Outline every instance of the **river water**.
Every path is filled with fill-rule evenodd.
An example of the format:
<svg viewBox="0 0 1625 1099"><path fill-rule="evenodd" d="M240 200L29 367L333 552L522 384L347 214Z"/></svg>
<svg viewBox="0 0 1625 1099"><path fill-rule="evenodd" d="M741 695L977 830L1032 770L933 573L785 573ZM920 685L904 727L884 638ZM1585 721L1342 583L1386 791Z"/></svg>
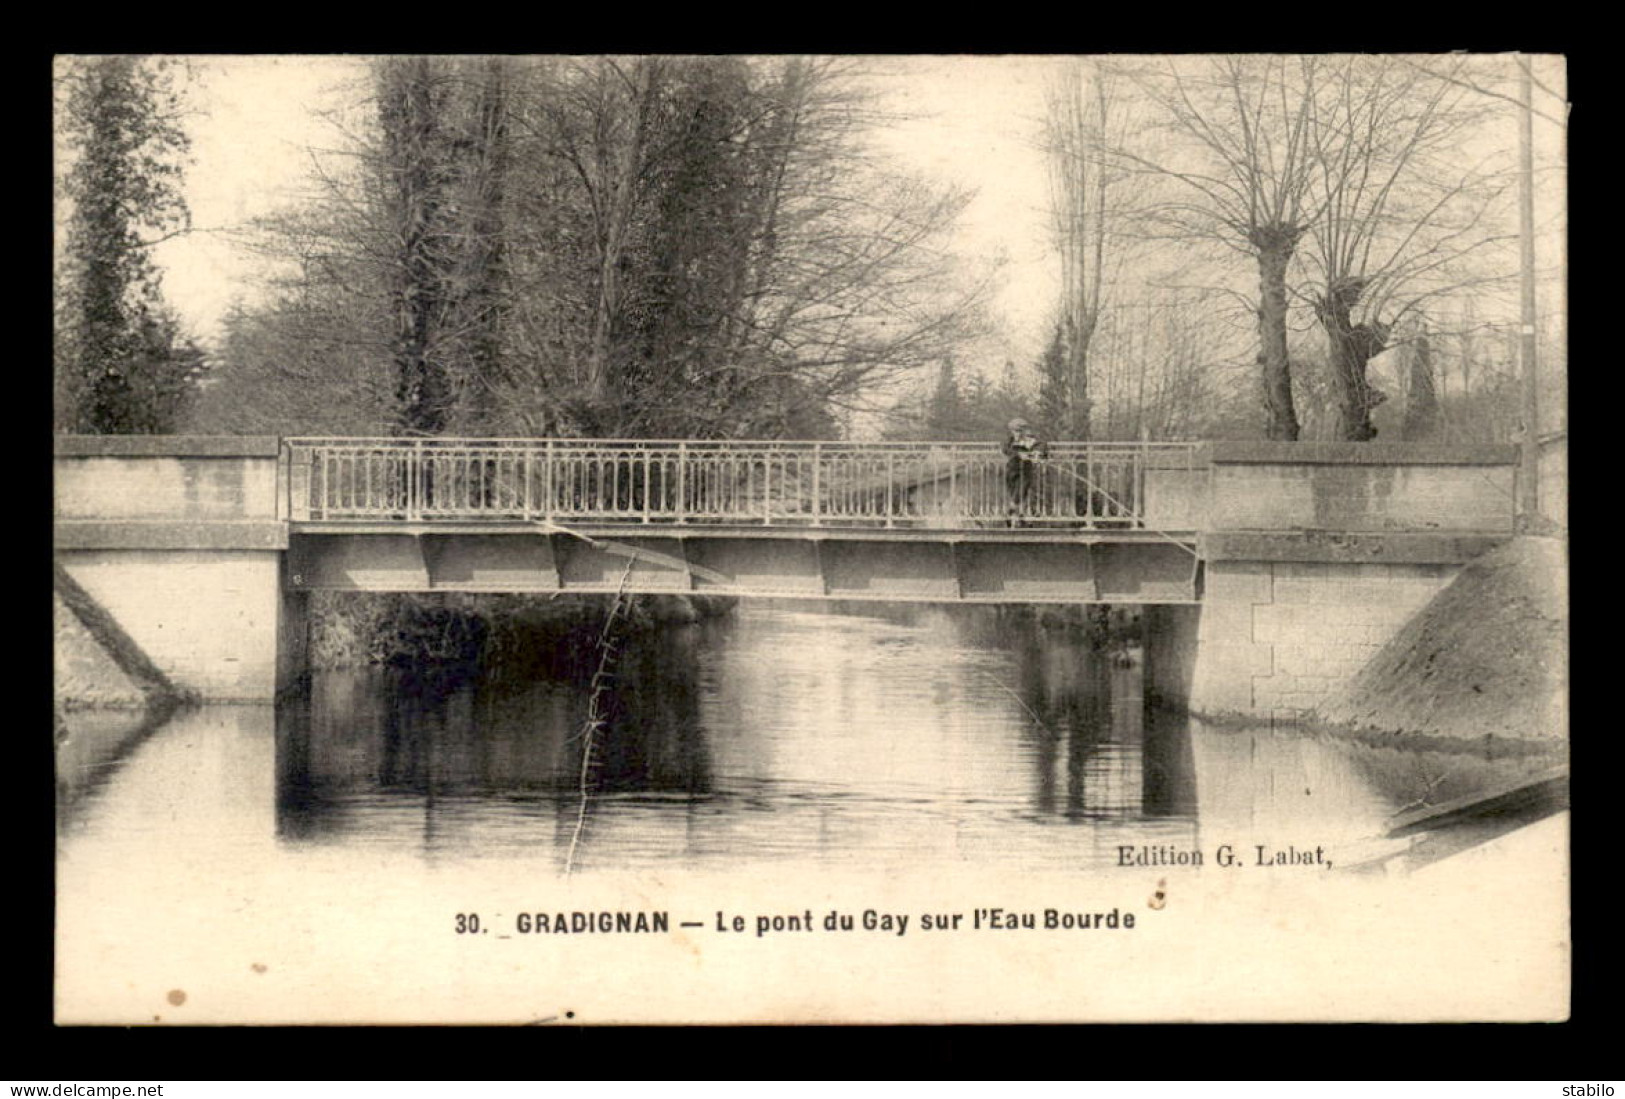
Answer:
<svg viewBox="0 0 1625 1099"><path fill-rule="evenodd" d="M377 669L316 675L308 693L276 707L206 707L183 714L87 772L60 822L60 855L76 874L104 882L128 873L155 849L184 850L190 866L257 882L319 864L408 859L429 867L492 864L547 875L677 868L729 872L785 865L930 873L955 867L1048 872L1120 866L1124 848L1190 850L1232 838L1315 847L1370 839L1404 808L1451 799L1527 765L1516 760L1371 747L1304 730L1212 728L1145 709L1137 650L1094 651L1077 630L1041 628L1030 615L987 609L746 602L733 615L628 640L593 696L594 649L506 673L417 675Z"/></svg>
<svg viewBox="0 0 1625 1099"><path fill-rule="evenodd" d="M1561 838L1544 834L1517 871L1468 865L1451 888L1430 877L1324 873L1325 865L1220 871L1220 848L1316 851L1344 866L1406 806L1448 801L1529 766L1529 761L1364 745L1307 730L1221 729L1145 711L1137 652L1095 653L1079 633L1039 627L1032 615L991 609L744 603L728 618L658 629L626 642L594 700L595 636L478 674L371 670L316 675L307 694L278 706L202 706L147 728L114 714L70 714L58 755L55 990L59 1023L439 1023L462 1022L1100 1019L1386 1017L1421 986L1451 1001L1414 1007L1427 1018L1561 1017L1564 991L1550 956L1566 936ZM574 934L578 917L635 911L663 921L649 934ZM1044 930L1047 912L1136 915L1135 932ZM887 929L828 933L837 909L851 919L887 911L915 917L905 937ZM1499 913L1551 901L1510 954ZM1038 931L993 932L994 913L1019 910ZM1206 852L1205 866L1156 864L1157 853ZM533 934L537 913L561 927L569 911L572 934ZM1558 1006L1527 1007L1528 989L1551 986ZM1177 1002L1137 995L1151 987L1179 990Z"/></svg>

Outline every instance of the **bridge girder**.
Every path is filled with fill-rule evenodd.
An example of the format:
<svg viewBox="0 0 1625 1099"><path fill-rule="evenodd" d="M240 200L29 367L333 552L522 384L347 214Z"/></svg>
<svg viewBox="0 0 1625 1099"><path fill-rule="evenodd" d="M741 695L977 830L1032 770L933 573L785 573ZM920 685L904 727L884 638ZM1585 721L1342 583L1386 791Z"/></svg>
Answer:
<svg viewBox="0 0 1625 1099"><path fill-rule="evenodd" d="M650 593L915 602L1014 603L1196 603L1198 566L1193 544L1168 537L1117 539L1039 531L1003 531L975 537L921 537L919 532L786 533L776 536L758 529L743 537L722 532L648 533L621 528L606 532L500 534L456 532L373 533L297 532L290 538L289 588L304 591L490 592L548 594Z"/></svg>

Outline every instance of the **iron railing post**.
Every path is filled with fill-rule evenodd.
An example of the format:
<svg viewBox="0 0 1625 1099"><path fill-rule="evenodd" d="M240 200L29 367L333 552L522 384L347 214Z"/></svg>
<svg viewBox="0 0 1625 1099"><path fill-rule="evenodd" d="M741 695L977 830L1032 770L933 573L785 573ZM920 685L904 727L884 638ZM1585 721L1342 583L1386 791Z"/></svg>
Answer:
<svg viewBox="0 0 1625 1099"><path fill-rule="evenodd" d="M821 481L822 451L822 444L815 441L813 449L812 506L812 525L817 526L821 525L822 507L821 495L822 489Z"/></svg>
<svg viewBox="0 0 1625 1099"><path fill-rule="evenodd" d="M686 443L680 441L678 445L677 468L677 499L675 503L676 515L676 522L680 524L686 523L686 498L687 448Z"/></svg>
<svg viewBox="0 0 1625 1099"><path fill-rule="evenodd" d="M326 447L316 451L320 474L319 480L320 488L318 499L321 516L326 519L329 511L328 486L329 479Z"/></svg>
<svg viewBox="0 0 1625 1099"><path fill-rule="evenodd" d="M1145 487L1147 471L1149 464L1149 443L1142 437L1141 448L1136 454L1136 467L1132 481L1134 485L1134 498L1131 502L1131 511L1130 520L1137 527L1144 526L1145 500Z"/></svg>
<svg viewBox="0 0 1625 1099"><path fill-rule="evenodd" d="M554 489L554 441L550 439L546 441L546 446L543 456L543 514L545 519L552 520L554 513L555 496Z"/></svg>
<svg viewBox="0 0 1625 1099"><path fill-rule="evenodd" d="M421 520L424 503L423 464L422 441L414 440L408 456L410 493L408 512L408 518L415 521Z"/></svg>
<svg viewBox="0 0 1625 1099"><path fill-rule="evenodd" d="M763 480L763 497L764 525L772 525L772 482L771 478L772 466L772 451L768 450L764 455L763 466L764 475Z"/></svg>
<svg viewBox="0 0 1625 1099"><path fill-rule="evenodd" d="M276 515L277 519L285 521L292 516L293 492L290 473L291 467L291 447L284 441L279 444L277 467Z"/></svg>

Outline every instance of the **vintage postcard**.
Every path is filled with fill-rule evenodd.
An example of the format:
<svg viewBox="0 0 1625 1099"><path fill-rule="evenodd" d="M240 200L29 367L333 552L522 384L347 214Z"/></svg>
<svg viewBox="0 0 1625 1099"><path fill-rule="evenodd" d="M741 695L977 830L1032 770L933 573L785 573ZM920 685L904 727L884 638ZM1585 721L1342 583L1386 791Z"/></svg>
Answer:
<svg viewBox="0 0 1625 1099"><path fill-rule="evenodd" d="M1555 55L1186 55L1154 56L62 56L56 61L55 476L56 1020L59 1025L1564 1021L1570 1002L1566 404L1566 62Z"/></svg>

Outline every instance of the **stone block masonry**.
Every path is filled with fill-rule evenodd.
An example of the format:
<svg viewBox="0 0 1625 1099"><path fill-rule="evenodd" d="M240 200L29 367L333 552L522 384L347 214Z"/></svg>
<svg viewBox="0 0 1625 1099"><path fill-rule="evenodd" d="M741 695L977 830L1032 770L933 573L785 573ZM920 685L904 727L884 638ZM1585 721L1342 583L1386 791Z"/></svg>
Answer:
<svg viewBox="0 0 1625 1099"><path fill-rule="evenodd" d="M1464 564L1502 544L1513 533L1516 452L1502 446L1232 441L1211 443L1211 492L1202 539L1203 585L1194 628L1163 615L1176 632L1195 633L1194 659L1179 666L1190 673L1185 708L1214 718L1301 720L1314 716L1450 583ZM1171 696L1182 684L1166 676L1162 682Z"/></svg>
<svg viewBox="0 0 1625 1099"><path fill-rule="evenodd" d="M1249 562L1209 561L1197 634L1197 652L1189 709L1208 716L1303 720L1355 674L1455 575L1456 565L1346 562Z"/></svg>

